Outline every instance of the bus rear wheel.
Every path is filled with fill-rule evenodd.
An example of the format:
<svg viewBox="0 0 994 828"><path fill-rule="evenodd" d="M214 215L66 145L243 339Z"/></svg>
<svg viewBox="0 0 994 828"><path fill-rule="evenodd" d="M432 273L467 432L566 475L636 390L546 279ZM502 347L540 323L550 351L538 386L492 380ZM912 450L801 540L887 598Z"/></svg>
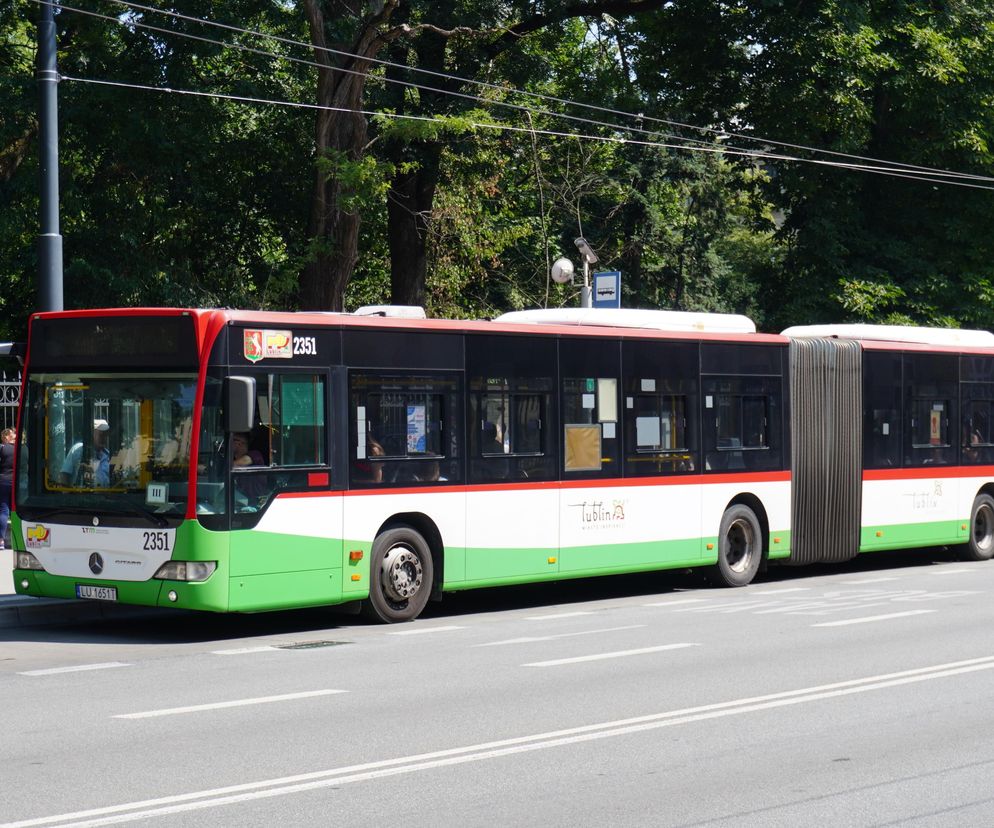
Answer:
<svg viewBox="0 0 994 828"><path fill-rule="evenodd" d="M373 543L370 565L370 590L369 599L363 606L365 614L375 620L390 623L410 621L418 617L426 604L432 588L433 578L433 563L430 548L422 536L413 527L399 526L387 530L379 535Z"/></svg>
<svg viewBox="0 0 994 828"><path fill-rule="evenodd" d="M979 494L974 501L971 513L971 533L969 542L963 546L962 556L965 560L976 561L990 560L994 555L994 498L986 494Z"/></svg>
<svg viewBox="0 0 994 828"><path fill-rule="evenodd" d="M762 533L758 519L750 508L740 503L726 510L721 521L718 540L718 560L714 570L715 579L721 586L736 587L748 585L753 580L759 569L762 559Z"/></svg>

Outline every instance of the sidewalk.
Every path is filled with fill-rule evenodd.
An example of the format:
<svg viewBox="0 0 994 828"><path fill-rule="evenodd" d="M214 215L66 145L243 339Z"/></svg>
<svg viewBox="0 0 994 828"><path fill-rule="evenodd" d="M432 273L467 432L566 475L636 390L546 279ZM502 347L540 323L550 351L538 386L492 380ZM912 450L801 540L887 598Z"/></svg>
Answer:
<svg viewBox="0 0 994 828"><path fill-rule="evenodd" d="M13 552L10 548L0 551L0 597L14 594L14 589L12 573L13 565Z"/></svg>

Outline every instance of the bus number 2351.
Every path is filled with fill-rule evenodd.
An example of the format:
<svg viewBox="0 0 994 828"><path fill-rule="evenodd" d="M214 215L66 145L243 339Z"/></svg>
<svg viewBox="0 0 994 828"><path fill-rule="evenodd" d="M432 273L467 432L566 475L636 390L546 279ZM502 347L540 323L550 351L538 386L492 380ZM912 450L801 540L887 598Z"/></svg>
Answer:
<svg viewBox="0 0 994 828"><path fill-rule="evenodd" d="M293 355L317 355L316 338L312 336L297 336L293 338Z"/></svg>
<svg viewBox="0 0 994 828"><path fill-rule="evenodd" d="M169 551L169 535L167 532L147 531L143 533L143 547L144 551Z"/></svg>

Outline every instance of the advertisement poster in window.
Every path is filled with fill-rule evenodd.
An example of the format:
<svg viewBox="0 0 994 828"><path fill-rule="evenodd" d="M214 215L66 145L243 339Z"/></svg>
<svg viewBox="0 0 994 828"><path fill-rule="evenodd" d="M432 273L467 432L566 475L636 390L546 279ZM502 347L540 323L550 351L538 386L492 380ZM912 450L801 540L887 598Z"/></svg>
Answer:
<svg viewBox="0 0 994 828"><path fill-rule="evenodd" d="M942 409L933 407L930 413L930 444L934 446L941 444Z"/></svg>
<svg viewBox="0 0 994 828"><path fill-rule="evenodd" d="M407 405L407 454L426 453L426 407L422 405Z"/></svg>

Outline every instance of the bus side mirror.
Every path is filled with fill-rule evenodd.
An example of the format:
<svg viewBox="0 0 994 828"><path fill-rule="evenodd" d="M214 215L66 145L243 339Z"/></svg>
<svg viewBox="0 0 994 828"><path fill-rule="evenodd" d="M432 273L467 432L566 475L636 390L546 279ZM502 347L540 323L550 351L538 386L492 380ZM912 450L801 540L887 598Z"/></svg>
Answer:
<svg viewBox="0 0 994 828"><path fill-rule="evenodd" d="M236 376L230 376L227 381L225 406L226 418L226 431L231 432L250 432L254 426L255 414L255 400L256 382L254 377Z"/></svg>

